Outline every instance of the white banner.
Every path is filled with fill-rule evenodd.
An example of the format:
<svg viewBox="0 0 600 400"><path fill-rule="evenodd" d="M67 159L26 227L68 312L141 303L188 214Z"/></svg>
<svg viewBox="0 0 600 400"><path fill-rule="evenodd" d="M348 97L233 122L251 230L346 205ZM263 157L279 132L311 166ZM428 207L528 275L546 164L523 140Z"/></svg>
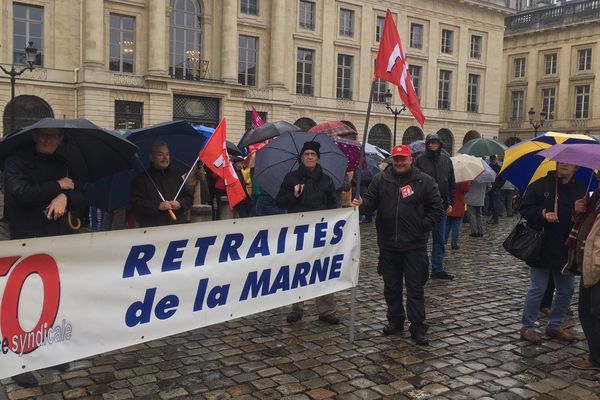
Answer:
<svg viewBox="0 0 600 400"><path fill-rule="evenodd" d="M0 242L0 378L90 356L294 303L352 287L357 284L360 247L360 240L357 209L342 209L247 219L240 219L152 228Z"/></svg>

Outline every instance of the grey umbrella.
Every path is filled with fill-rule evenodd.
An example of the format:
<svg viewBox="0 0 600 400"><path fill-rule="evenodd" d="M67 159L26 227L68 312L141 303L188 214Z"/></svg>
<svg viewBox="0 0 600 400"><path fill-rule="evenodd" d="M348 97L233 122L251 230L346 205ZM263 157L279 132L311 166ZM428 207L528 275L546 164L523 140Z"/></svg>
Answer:
<svg viewBox="0 0 600 400"><path fill-rule="evenodd" d="M458 151L458 153L471 155L479 157L503 154L507 147L501 143L493 139L483 138L477 138L469 141L462 146Z"/></svg>
<svg viewBox="0 0 600 400"><path fill-rule="evenodd" d="M286 121L277 121L272 123L267 123L255 129L246 132L238 144L238 148L242 149L250 145L262 142L288 132L296 132L302 129Z"/></svg>
<svg viewBox="0 0 600 400"><path fill-rule="evenodd" d="M253 179L259 184L261 188L275 199L285 176L289 172L299 168L299 154L305 142L315 141L320 143L320 157L319 162L324 172L332 178L336 188L340 188L343 184L348 160L335 144L327 135L303 132L285 133L261 149L257 151L254 174Z"/></svg>

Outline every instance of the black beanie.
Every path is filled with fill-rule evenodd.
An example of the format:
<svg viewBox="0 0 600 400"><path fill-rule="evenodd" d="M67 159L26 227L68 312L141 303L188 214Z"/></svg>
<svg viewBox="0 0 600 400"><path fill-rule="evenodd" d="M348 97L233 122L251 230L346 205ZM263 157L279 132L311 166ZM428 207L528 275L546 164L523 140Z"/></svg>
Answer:
<svg viewBox="0 0 600 400"><path fill-rule="evenodd" d="M307 141L309 142L305 142L300 152L301 157L306 150L311 150L315 152L320 159L320 143L319 143L315 141Z"/></svg>

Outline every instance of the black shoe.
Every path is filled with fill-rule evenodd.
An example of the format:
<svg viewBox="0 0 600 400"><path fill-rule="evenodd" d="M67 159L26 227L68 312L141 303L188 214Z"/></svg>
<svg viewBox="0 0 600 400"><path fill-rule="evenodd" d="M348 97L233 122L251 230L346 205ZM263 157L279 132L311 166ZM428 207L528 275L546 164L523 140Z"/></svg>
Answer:
<svg viewBox="0 0 600 400"><path fill-rule="evenodd" d="M37 379L33 374L32 372L26 372L21 374L13 376L12 379L13 381L22 387L26 388L30 388L37 387L39 384Z"/></svg>
<svg viewBox="0 0 600 400"><path fill-rule="evenodd" d="M336 325L340 323L340 319L336 313L331 313L333 314L319 315L318 319L321 321L325 322L332 325ZM288 321L289 323L289 318Z"/></svg>
<svg viewBox="0 0 600 400"><path fill-rule="evenodd" d="M436 272L431 274L431 279L451 280L455 279L454 278L454 276L450 274L445 271L440 271L442 272Z"/></svg>
<svg viewBox="0 0 600 400"><path fill-rule="evenodd" d="M452 250L456 250L460 249L460 246L456 245L457 246L451 246L451 248Z"/></svg>
<svg viewBox="0 0 600 400"><path fill-rule="evenodd" d="M70 364L68 363L62 363L64 364L59 364L52 367L50 368L57 370L61 372L66 372L69 368Z"/></svg>
<svg viewBox="0 0 600 400"><path fill-rule="evenodd" d="M291 324L297 322L301 320L303 316L303 313L299 311L293 311L289 313L286 320L287 320L287 322Z"/></svg>
<svg viewBox="0 0 600 400"><path fill-rule="evenodd" d="M486 222L489 224L498 224L498 219L491 219Z"/></svg>
<svg viewBox="0 0 600 400"><path fill-rule="evenodd" d="M472 237L477 237L480 235L476 233L470 233L469 236Z"/></svg>
<svg viewBox="0 0 600 400"><path fill-rule="evenodd" d="M485 236L481 233L476 235L478 236L476 237L481 237Z"/></svg>
<svg viewBox="0 0 600 400"><path fill-rule="evenodd" d="M417 345L422 346L427 346L429 345L429 341L426 337L425 334L411 334L411 336Z"/></svg>
<svg viewBox="0 0 600 400"><path fill-rule="evenodd" d="M400 333L404 331L404 326L402 325L398 325L391 323L387 324L389 325L384 326L383 331L384 336L392 335Z"/></svg>

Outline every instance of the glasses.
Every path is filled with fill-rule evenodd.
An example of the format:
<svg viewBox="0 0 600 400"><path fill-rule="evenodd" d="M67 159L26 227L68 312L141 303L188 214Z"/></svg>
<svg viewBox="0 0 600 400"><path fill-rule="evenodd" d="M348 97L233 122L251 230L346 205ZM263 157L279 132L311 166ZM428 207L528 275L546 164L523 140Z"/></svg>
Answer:
<svg viewBox="0 0 600 400"><path fill-rule="evenodd" d="M303 156L312 157L316 157L318 153L310 151L305 151L303 154Z"/></svg>
<svg viewBox="0 0 600 400"><path fill-rule="evenodd" d="M38 132L37 134L36 132L37 137L43 140L50 141L56 141L62 139L63 135L62 134L54 133L50 133Z"/></svg>

